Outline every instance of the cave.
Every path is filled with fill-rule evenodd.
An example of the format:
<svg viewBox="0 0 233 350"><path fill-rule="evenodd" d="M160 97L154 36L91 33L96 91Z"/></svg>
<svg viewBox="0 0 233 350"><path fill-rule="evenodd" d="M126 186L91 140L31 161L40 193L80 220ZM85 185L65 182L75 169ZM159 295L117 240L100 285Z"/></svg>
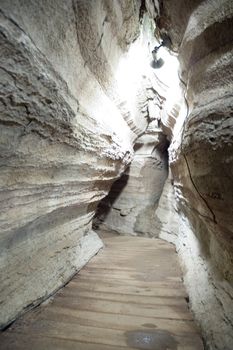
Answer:
<svg viewBox="0 0 233 350"><path fill-rule="evenodd" d="M171 350L182 349L233 350L233 98L232 94L233 68L233 4L231 0L66 0L0 0L1 78L0 151L0 272L0 349L29 350L77 349L86 350L140 349Z"/></svg>

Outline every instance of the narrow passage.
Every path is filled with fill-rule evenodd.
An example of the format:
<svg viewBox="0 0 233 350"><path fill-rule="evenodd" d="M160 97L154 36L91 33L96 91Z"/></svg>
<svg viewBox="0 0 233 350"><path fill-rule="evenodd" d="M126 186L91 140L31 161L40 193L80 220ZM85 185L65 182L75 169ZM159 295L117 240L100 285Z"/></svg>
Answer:
<svg viewBox="0 0 233 350"><path fill-rule="evenodd" d="M202 350L203 346L199 332L194 322L186 301L187 295L183 285L181 273L174 247L170 244L159 239L111 235L104 233L103 238L106 247L86 265L64 288L60 290L50 302L40 306L29 312L0 335L0 349L29 350L112 350L135 349L174 350Z"/></svg>

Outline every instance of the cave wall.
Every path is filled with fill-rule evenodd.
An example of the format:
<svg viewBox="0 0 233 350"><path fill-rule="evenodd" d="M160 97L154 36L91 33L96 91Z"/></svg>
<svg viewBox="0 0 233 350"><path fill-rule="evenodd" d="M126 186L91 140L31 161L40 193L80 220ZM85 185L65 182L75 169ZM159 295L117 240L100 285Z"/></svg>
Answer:
<svg viewBox="0 0 233 350"><path fill-rule="evenodd" d="M187 117L183 126L179 122L179 118L184 119L185 102L183 108L183 115L179 115L177 122L182 127L177 127L173 131L173 140L169 150L170 164L174 181L174 193L179 213L177 229L178 235L174 236L175 231L165 235L167 217L161 219L163 229L160 236L176 243L183 266L185 275L184 279L190 296L190 304L201 327L208 348L232 350L233 338L233 309L232 305L233 291L233 229L233 186L232 182L233 166L233 120L232 116L233 108L232 85L233 64L232 59L233 6L232 1L179 1L173 2L163 1L161 16L158 21L161 31L169 33L175 50L179 51L180 73L182 80L188 103ZM162 196L166 196L166 190Z"/></svg>
<svg viewBox="0 0 233 350"><path fill-rule="evenodd" d="M162 84L155 76L156 84L145 73L145 57L141 57L141 52L145 52L149 40L145 36L151 30L149 22L138 21L143 9L140 1L79 0L65 1L2 0L0 15L1 62L0 167L1 214L0 259L0 323L2 328L22 312L43 300L60 287L102 247L102 242L92 229L92 219L99 201L107 194L113 183L125 170L133 159L133 147L135 143L146 151L148 169L154 169L151 138L156 141L161 130L141 136L148 129L148 125L160 112L149 113L156 93L165 98ZM185 281L190 297L190 305L201 327L209 349L230 350L232 346L232 297L233 268L232 205L233 192L232 185L233 162L232 155L232 22L233 6L230 0L155 1L145 0L147 9L156 20L159 30L170 34L175 52L179 52L180 72L188 104L188 115L182 128L182 121L186 115L186 102L179 110L180 95L171 109L165 105L160 120L163 131L172 142L169 152L172 175L167 179L158 207L153 214L154 229L146 229L146 233L162 237L175 243L184 269ZM135 179L142 187L140 171L145 169L139 147L131 167L139 172ZM123 202L117 204L117 213L127 220L128 207L121 212ZM161 193L167 171L162 171L163 179L155 193ZM147 210L141 218L143 225L150 220ZM135 216L126 223L128 227L135 227ZM148 196L148 205L158 205ZM154 177L148 182L154 186ZM146 29L142 37L142 26Z"/></svg>
<svg viewBox="0 0 233 350"><path fill-rule="evenodd" d="M168 156L167 149L171 140L177 117L183 101L183 92L180 86L180 82L178 74L178 64L177 55L172 55L166 48L161 48L159 52L164 62L164 63L159 69L153 68L151 51L154 47L160 45L154 34L156 30L154 22L152 26L153 30L149 31L147 16L145 16L142 34L142 41L151 48L143 66L143 73L147 78L144 83L145 87L144 96L142 107L148 121L148 125L143 134L136 139L134 148L135 152L129 167L125 170L121 178L114 183L107 197L102 200L98 207L95 223L96 228L107 230L112 230L117 233L136 236L141 235L149 237L158 237L160 231L154 228L159 225L159 218L156 212L163 188L168 175ZM155 16L150 8L148 5L147 9L151 16Z"/></svg>
<svg viewBox="0 0 233 350"><path fill-rule="evenodd" d="M1 90L0 185L1 196L0 207L1 224L0 249L0 326L4 327L22 312L39 303L60 287L102 247L102 242L92 229L92 220L97 204L107 193L113 182L123 171L132 160L134 140L146 129L148 122L143 108L144 104L141 72L134 68L134 75L127 65L129 44L135 42L134 49L136 53L141 44L140 40L140 1L108 1L72 0L64 1L2 0L0 16L1 64ZM131 81L130 74L138 81L138 86ZM122 85L128 93L122 93Z"/></svg>
<svg viewBox="0 0 233 350"><path fill-rule="evenodd" d="M95 224L98 229L114 231L119 234L137 236L141 235L151 237L155 237L154 228L156 218L155 213L167 176L168 170L167 139L158 125L158 120L154 119L149 125L145 133L137 139L135 146L135 152L134 157L129 167L125 170L123 174L113 185L108 195L99 204L96 215Z"/></svg>

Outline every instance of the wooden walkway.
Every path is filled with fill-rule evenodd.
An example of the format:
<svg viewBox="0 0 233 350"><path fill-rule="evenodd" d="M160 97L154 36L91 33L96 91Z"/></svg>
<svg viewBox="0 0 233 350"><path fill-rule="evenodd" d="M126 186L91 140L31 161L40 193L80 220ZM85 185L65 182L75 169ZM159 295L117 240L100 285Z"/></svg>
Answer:
<svg viewBox="0 0 233 350"><path fill-rule="evenodd" d="M60 290L50 302L29 312L0 335L0 349L19 350L115 350L138 349L169 350L202 350L203 346L198 330L194 323L186 302L187 296L181 278L181 273L174 247L170 244L158 239L137 238L122 236L104 237L106 247L85 266L69 283L66 287Z"/></svg>

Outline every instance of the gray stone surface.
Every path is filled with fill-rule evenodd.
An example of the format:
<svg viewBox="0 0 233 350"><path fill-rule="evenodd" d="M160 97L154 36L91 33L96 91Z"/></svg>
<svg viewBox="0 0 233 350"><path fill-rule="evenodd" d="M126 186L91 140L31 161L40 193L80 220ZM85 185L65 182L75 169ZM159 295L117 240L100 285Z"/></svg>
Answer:
<svg viewBox="0 0 233 350"><path fill-rule="evenodd" d="M167 151L167 142L166 137L159 128L154 128L150 127L145 134L138 139L135 146L135 153L134 158L130 165L123 174L120 179L114 183L107 197L102 200L97 211L97 217L95 221L96 225L99 229L112 230L122 234L141 235L152 237L154 236L155 212L167 175L168 170Z"/></svg>
<svg viewBox="0 0 233 350"><path fill-rule="evenodd" d="M174 125L180 109L180 101L183 101L183 97L177 71L178 62L176 58L168 53L164 48L161 53L164 60L164 65L159 69L152 69L148 64L144 66L144 75L146 79L143 80L146 89L140 92L140 101L141 115L145 111L148 122L148 126L142 135L137 138L134 148L135 151L133 159L129 166L123 174L121 178L114 183L108 196L102 200L98 208L95 223L95 227L107 230L112 230L121 234L140 235L144 235L150 237L156 237L159 231L155 232L155 228L159 220L155 212L168 174L168 155L167 150L169 142L172 138ZM144 51L147 43L149 31L143 33L142 38L145 42Z"/></svg>
<svg viewBox="0 0 233 350"><path fill-rule="evenodd" d="M114 2L111 7L109 1L56 1L46 0L37 2L28 0L22 1L17 0L9 1L2 0L0 17L1 65L1 107L0 122L1 126L0 147L0 189L1 193L0 210L1 233L0 240L0 322L1 328L28 308L40 302L58 289L102 247L102 242L92 230L92 220L97 204L107 193L114 179L119 176L132 159L133 153L133 142L147 126L147 120L142 111L136 88L132 93L132 100L121 94L118 68L120 57L127 56L128 46L139 36L139 1Z"/></svg>
<svg viewBox="0 0 233 350"><path fill-rule="evenodd" d="M185 102L177 119L169 152L171 169L174 179L174 189L179 215L177 230L171 230L170 234L165 236L163 231L160 236L169 239L174 232L177 236L172 239L176 244L184 269L185 276L184 280L190 296L190 304L198 321L201 326L208 349L232 350L233 338L233 310L232 305L233 291L232 287L233 255L233 225L233 187L232 183L233 161L233 119L232 76L233 72L232 53L233 8L232 1L182 1L174 2L164 1L160 25L162 31L168 31L173 41L173 46L179 50L182 77L187 85L186 95L189 107L187 111ZM166 219L160 217L164 229ZM188 111L188 115L182 127L182 121Z"/></svg>
<svg viewBox="0 0 233 350"><path fill-rule="evenodd" d="M232 179L233 169L232 76L232 56L233 6L231 0L145 1L151 17L155 18L160 32L170 34L173 49L179 53L181 83L176 85L175 90L167 90L163 76L168 66L164 66L157 74L151 74L149 55L156 41L152 36L154 28L148 17L140 18L141 1L77 0L45 0L36 2L32 0L1 0L0 25L1 62L0 125L0 228L0 323L3 327L28 308L39 303L60 287L102 247L102 242L92 230L92 221L98 204L108 193L116 179L121 179L115 186L127 184L112 205L103 225L119 232L161 237L175 243L184 269L184 280L190 296L190 305L201 328L208 348L212 350L232 350L233 248L233 194ZM167 174L165 155L158 147L164 144L164 133L170 141L169 158L172 174L164 184ZM184 89L188 107L180 94L176 95L180 84ZM173 104L167 97L173 95Z"/></svg>

